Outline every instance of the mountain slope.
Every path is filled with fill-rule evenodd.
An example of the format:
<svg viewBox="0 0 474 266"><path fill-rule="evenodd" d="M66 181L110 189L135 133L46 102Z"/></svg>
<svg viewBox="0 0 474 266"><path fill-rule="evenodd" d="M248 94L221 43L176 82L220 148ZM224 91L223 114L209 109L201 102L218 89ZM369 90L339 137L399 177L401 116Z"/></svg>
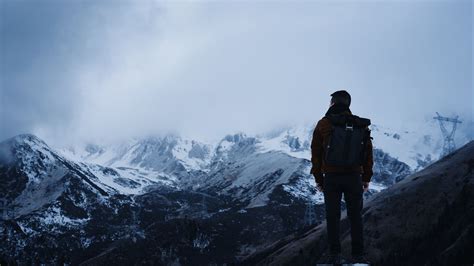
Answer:
<svg viewBox="0 0 474 266"><path fill-rule="evenodd" d="M115 169L94 164L71 161L63 157L34 135L25 134L0 142L0 241L0 264L46 264L50 265L67 263L76 265L90 257L96 256L124 239L139 239L144 237L146 227L151 224L158 224L158 228L172 227L175 222L165 222L187 214L199 212L203 207L198 204L203 196L185 192L180 193L179 189L162 181L160 176L152 176L140 172L136 173L129 169ZM142 190L144 186L155 193Z"/></svg>
<svg viewBox="0 0 474 266"><path fill-rule="evenodd" d="M214 145L183 139L177 136L153 137L107 146L88 145L83 148L58 152L33 135L21 135L0 143L0 206L4 214L0 219L0 238L6 241L0 247L0 258L19 263L56 263L63 259L73 264L78 264L90 258L121 258L117 263L131 263L136 259L153 262L168 264L178 259L181 263L219 264L236 262L241 258L247 256L260 246L268 244L296 231L306 230L308 224L303 218L308 205L314 205L315 218L309 224L319 224L324 217L321 193L316 191L313 177L309 173L309 131L304 129L268 136L248 136L242 133L228 135ZM377 148L373 189L366 195L371 195L399 181L411 172L406 164ZM131 256L131 251L141 254Z"/></svg>
<svg viewBox="0 0 474 266"><path fill-rule="evenodd" d="M474 261L472 250L474 243L474 179L473 171L474 165L474 142L471 141L456 152L433 164L427 168L408 177L384 191L380 192L367 202L363 210L364 232L369 261L374 264L383 265L431 265L435 264L450 265L471 265ZM304 265L315 264L326 251L326 227L324 223L302 234L289 236L248 257L242 264L255 265ZM345 254L350 251L350 237L347 217L343 216L341 225L342 243Z"/></svg>
<svg viewBox="0 0 474 266"><path fill-rule="evenodd" d="M309 164L308 160L293 157L280 151L271 151L263 152L257 149L261 141L254 137L249 137L244 134L227 135L217 146L215 155L212 159L208 170L203 173L200 177L196 178L200 182L193 187L207 191L212 191L224 195L229 195L242 202L246 202L248 208L264 206L268 203L270 194L280 185L285 185L295 189L296 181L305 181L305 188L308 193L299 195L308 198L313 198L316 202L318 197L311 197L317 194L314 185L310 183L313 178L308 175L309 171Z"/></svg>
<svg viewBox="0 0 474 266"><path fill-rule="evenodd" d="M186 139L176 135L167 135L165 136L155 136L121 142L105 145L90 144L79 146L60 149L63 155L68 158L75 161L81 161L117 168L123 167L147 169L167 174L172 174L178 176L186 176L186 171L199 170L207 166L212 155L211 152L212 148L209 144L205 144L194 140Z"/></svg>

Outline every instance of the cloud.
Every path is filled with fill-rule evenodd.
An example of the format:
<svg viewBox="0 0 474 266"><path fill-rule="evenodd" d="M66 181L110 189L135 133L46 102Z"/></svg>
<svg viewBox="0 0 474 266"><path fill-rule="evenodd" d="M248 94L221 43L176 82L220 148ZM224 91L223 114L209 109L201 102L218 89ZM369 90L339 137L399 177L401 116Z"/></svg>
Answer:
<svg viewBox="0 0 474 266"><path fill-rule="evenodd" d="M357 5L348 3L272 2L161 2L144 0L137 2L79 2L64 4L56 1L46 2L38 12L37 7L27 2L6 5L8 13L2 24L3 61L2 72L6 73L2 88L2 137L29 130L50 139L122 138L173 131L201 138L216 138L235 131L255 133L286 124L315 122L326 110L331 92L343 88L352 92L354 112L373 118L374 123L392 124L396 127L419 122L435 111L461 114L472 121L472 75L471 56L472 52L471 27L472 16L469 2L425 2L421 3L373 2ZM20 28L24 30L23 35L16 32L20 20L24 21Z"/></svg>

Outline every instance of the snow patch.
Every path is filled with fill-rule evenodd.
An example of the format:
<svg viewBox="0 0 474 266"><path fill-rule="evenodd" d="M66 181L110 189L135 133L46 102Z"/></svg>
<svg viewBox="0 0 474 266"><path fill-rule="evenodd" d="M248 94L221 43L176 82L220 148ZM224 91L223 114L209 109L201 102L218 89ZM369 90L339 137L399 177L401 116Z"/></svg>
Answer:
<svg viewBox="0 0 474 266"><path fill-rule="evenodd" d="M89 221L90 219L91 218L83 219L75 219L65 216L62 212L60 208L56 206L53 206L48 208L45 212L44 216L39 217L39 221L40 220L42 224L49 225L56 225L69 226L67 227L82 225Z"/></svg>

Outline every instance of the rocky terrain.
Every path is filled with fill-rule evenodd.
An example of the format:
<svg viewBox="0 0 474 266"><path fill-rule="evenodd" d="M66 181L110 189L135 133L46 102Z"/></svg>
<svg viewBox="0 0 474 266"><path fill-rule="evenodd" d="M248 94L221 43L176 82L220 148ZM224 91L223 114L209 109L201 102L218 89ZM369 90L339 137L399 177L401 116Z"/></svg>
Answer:
<svg viewBox="0 0 474 266"><path fill-rule="evenodd" d="M413 174L369 199L363 210L364 233L368 258L371 263L377 265L472 265L474 258L472 250L474 243L474 178L473 170L474 166L474 142L471 141L459 150L423 170ZM326 224L322 224L302 233L296 233L276 242L248 257L242 263L248 265L315 265L326 252ZM349 225L347 217L343 217L341 226L343 253L348 258L350 253L350 242Z"/></svg>

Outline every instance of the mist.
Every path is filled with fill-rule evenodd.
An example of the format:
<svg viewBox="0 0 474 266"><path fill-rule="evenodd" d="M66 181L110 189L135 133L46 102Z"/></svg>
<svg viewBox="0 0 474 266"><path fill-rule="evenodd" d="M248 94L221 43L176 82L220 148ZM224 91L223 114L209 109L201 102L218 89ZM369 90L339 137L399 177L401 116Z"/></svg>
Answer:
<svg viewBox="0 0 474 266"><path fill-rule="evenodd" d="M472 128L474 98L472 86L472 1L422 1L314 2L199 2L167 2L144 0L135 2L87 1L1 1L1 49L0 140L22 133L33 133L51 142L67 142L81 140L119 139L172 132L200 139L215 139L237 131L253 134L288 125L314 123L323 116L328 107L331 93L340 89L348 90L353 98L351 108L358 115L371 118L373 123L398 127L410 127L431 118L436 111L446 115L458 114Z"/></svg>

